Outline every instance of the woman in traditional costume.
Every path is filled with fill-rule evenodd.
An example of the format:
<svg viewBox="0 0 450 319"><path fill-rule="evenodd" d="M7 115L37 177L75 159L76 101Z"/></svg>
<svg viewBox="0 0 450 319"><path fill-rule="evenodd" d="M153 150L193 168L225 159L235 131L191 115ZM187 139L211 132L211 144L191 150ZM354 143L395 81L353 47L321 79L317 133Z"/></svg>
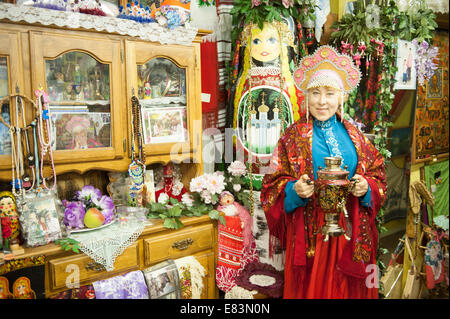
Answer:
<svg viewBox="0 0 450 319"><path fill-rule="evenodd" d="M271 172L264 177L261 194L261 201L267 218L271 239L278 238L280 244L286 252L284 298L378 298L376 263L376 254L378 238L375 222L375 218L385 199L386 181L383 157L363 134L353 125L343 118L343 105L345 97L359 84L361 74L349 56L340 54L331 46L321 46L314 54L303 58L294 74L295 84L305 95L306 117L301 118L287 129L279 140L271 164ZM350 178L358 181L348 197L346 206L351 224L351 230L341 217L340 226L351 234L349 241L345 236L326 238L321 229L324 224L324 213L320 207L312 181L316 180L319 167L325 167L324 158L329 156L342 158L342 167L346 166Z"/></svg>

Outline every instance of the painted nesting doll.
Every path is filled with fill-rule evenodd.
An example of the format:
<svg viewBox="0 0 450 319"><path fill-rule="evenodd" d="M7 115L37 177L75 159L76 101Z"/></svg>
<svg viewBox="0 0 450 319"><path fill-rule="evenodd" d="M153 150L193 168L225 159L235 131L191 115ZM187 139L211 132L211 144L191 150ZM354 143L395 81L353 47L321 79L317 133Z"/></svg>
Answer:
<svg viewBox="0 0 450 319"><path fill-rule="evenodd" d="M16 204L14 195L8 191L0 192L0 215L2 234L3 243L4 247L4 251L11 251L11 245L19 244L20 234L20 230L19 215L16 208Z"/></svg>
<svg viewBox="0 0 450 319"><path fill-rule="evenodd" d="M299 118L303 112L300 108L303 97L300 91L294 86L293 73L295 66L296 49L295 40L295 26L292 19L285 19L284 22L278 21L266 22L261 30L257 25L249 24L243 29L238 46L239 60L235 56L234 64L238 66L238 74L232 89L228 112L228 123L230 127L231 115L235 136L235 157L248 163L251 153L252 159L252 180L254 189L259 189L270 160L279 138L284 130Z"/></svg>

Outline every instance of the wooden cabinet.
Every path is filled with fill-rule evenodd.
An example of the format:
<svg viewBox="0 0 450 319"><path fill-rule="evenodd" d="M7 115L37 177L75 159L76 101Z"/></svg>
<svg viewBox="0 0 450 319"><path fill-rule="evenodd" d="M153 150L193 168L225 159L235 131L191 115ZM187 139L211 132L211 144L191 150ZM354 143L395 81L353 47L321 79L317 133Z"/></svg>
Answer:
<svg viewBox="0 0 450 319"><path fill-rule="evenodd" d="M0 100L2 100L5 96L16 93L16 86L23 89L24 87L24 69L22 58L20 32L6 28L0 26ZM11 172L11 140L8 128L0 122L0 170ZM16 118L20 115L15 112L16 106L14 102L10 104L9 100L6 100L0 107L1 114L6 123L16 125Z"/></svg>
<svg viewBox="0 0 450 319"><path fill-rule="evenodd" d="M5 21L0 21L0 41L10 45L1 45L0 60L5 60L9 84L8 93L19 83L22 93L34 100L34 91L41 85L49 95L54 137L53 156L57 175L69 172L84 173L90 170L99 170L121 172L126 171L131 161L131 99L133 92L140 97L144 116L143 120L144 136L148 137L145 144L146 164L175 162L184 164L184 169L188 174L187 180L201 173L201 139L202 129L200 63L200 32L190 45L164 45L127 36L91 30L77 30ZM0 180L11 180L11 166L10 155L1 153ZM156 117L173 131L166 137L151 130L157 128L151 120ZM142 94L145 84L140 76L143 67L148 69L146 75L153 93L145 98ZM78 128L84 127L88 148L78 148ZM172 123L164 119L164 115L171 116ZM34 116L34 110L29 109L31 120ZM14 115L10 107L10 118Z"/></svg>
<svg viewBox="0 0 450 319"><path fill-rule="evenodd" d="M211 299L218 298L218 292L215 282L215 276L217 248L217 228L216 222L211 221L208 216L201 217L183 218L184 228L177 230L169 230L163 227L161 220L154 220L154 225L147 227L135 243L125 249L123 253L116 258L113 271L107 271L96 263L88 256L82 253L78 254L63 252L59 249L47 249L40 247L34 250L42 254L48 254L48 261L46 265L46 293L47 297L68 289L67 287L73 284L78 278L80 286L136 270L142 270L166 260L180 258L193 255L204 268L206 273L203 279L203 285L202 298ZM32 253L34 249L27 249L28 256ZM53 244L47 247L54 247Z"/></svg>

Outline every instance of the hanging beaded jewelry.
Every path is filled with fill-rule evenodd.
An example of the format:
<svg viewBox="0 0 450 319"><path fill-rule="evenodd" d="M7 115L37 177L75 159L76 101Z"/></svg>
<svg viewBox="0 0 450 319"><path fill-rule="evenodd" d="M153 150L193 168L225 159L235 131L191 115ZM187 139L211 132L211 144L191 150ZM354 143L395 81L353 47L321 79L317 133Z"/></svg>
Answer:
<svg viewBox="0 0 450 319"><path fill-rule="evenodd" d="M130 192L131 199L136 199L138 194L141 190L144 184L144 179L146 167L145 166L145 151L143 148L143 138L141 120L141 107L138 99L134 94L134 90L133 88L132 92L131 123L132 130L131 137L131 162L128 169L129 176L131 177L133 184L131 187L132 192ZM135 140L137 141L138 149L138 159L136 159L135 150Z"/></svg>
<svg viewBox="0 0 450 319"><path fill-rule="evenodd" d="M56 174L54 164L52 148L51 123L51 118L48 105L49 99L48 95L41 86L35 91L36 101L36 106L38 114L38 124L37 128L39 140L41 147L40 169L40 173L42 180L42 184L46 190L56 190ZM50 163L53 175L53 186L49 187L46 184L46 179L43 172L44 161L44 157L47 153L50 159Z"/></svg>

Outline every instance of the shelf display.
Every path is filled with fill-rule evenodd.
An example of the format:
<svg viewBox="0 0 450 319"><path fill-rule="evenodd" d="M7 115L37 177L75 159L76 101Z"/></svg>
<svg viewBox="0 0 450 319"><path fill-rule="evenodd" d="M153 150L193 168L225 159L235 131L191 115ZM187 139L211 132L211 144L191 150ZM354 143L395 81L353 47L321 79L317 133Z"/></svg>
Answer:
<svg viewBox="0 0 450 319"><path fill-rule="evenodd" d="M100 63L89 55L84 53L75 51L67 53L53 60L46 60L46 80L49 93L53 127L52 133L55 138L56 142L53 146L53 150L76 149L82 149L111 146L111 137L110 74L108 65Z"/></svg>
<svg viewBox="0 0 450 319"><path fill-rule="evenodd" d="M138 94L142 107L142 116L144 139L144 144L182 142L187 141L189 135L186 133L187 127L186 100L186 70L178 66L168 59L164 58L154 58L144 64L137 65L138 83Z"/></svg>

